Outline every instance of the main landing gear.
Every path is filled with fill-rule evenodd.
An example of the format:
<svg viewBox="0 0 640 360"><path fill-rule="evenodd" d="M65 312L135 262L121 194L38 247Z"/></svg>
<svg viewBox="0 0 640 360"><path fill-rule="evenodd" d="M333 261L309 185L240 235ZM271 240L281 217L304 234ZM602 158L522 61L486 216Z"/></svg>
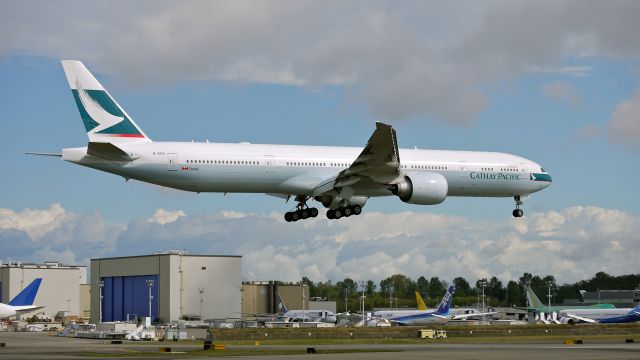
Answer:
<svg viewBox="0 0 640 360"><path fill-rule="evenodd" d="M339 219L342 217L348 217L352 215L360 215L362 211L362 207L359 205L352 205L350 206L339 207L335 209L331 209L327 211L326 215L328 219Z"/></svg>
<svg viewBox="0 0 640 360"><path fill-rule="evenodd" d="M318 216L319 212L317 208L309 208L306 204L307 197L303 196L297 196L295 200L299 203L296 206L297 209L295 211L287 212L285 213L284 217L287 222L294 222L302 219L303 220L309 218L314 218Z"/></svg>
<svg viewBox="0 0 640 360"><path fill-rule="evenodd" d="M521 207L523 203L521 199L520 195L513 196L516 203L516 209L514 209L512 213L514 218L515 217L518 218L523 216L524 215L524 211L521 208Z"/></svg>

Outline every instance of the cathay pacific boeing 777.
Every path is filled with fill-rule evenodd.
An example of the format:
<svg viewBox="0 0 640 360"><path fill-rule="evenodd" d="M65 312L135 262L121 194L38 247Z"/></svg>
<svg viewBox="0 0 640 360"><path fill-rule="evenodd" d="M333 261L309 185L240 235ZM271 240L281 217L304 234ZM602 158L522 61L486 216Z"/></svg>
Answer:
<svg viewBox="0 0 640 360"><path fill-rule="evenodd" d="M395 131L392 126L378 122L376 128L364 148L236 143L182 142L153 142L111 96L80 61L64 60L62 64L71 90L89 138L88 146L63 149L62 154L34 153L30 154L61 156L63 160L132 179L191 192L248 193L262 193L296 201L296 208L283 216L288 222L318 216L318 209L307 205L312 198L328 209L326 215L330 220L359 214L369 197L394 196L407 203L422 205L440 204L449 196L478 197L509 197L515 200L514 217L523 217L522 201L526 196L550 186L551 177L539 164L521 157L505 153L489 152L399 149Z"/></svg>

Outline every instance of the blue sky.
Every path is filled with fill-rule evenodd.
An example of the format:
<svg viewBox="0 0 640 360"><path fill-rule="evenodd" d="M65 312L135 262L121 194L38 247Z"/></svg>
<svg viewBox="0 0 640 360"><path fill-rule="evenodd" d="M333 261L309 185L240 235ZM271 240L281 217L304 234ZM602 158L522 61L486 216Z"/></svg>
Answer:
<svg viewBox="0 0 640 360"><path fill-rule="evenodd" d="M632 230L640 221L637 189L640 124L635 109L640 110L640 49L633 35L638 29L637 19L626 15L639 5L628 1L603 11L599 2L577 2L588 11L573 13L571 0L554 7L552 2L405 3L400 9L388 2L349 2L330 8L314 2L288 4L239 2L150 2L144 11L137 5L121 18L117 10L128 3L61 2L59 8L28 2L5 4L0 20L0 102L1 112L0 159L5 170L0 180L1 240L39 242L66 225L78 237L78 222L96 216L104 228L83 231L101 236L107 245L83 252L67 240L36 256L27 245L2 254L0 258L24 258L44 262L43 256L57 256L70 262L84 262L96 253L106 256L130 254L120 246L140 221L154 221L161 226L212 216L222 223L240 218L263 222L291 208L280 199L257 195L189 194L132 181L48 158L26 156L25 151L59 152L64 147L84 146L87 139L59 61L68 58L81 59L153 140L203 141L364 146L377 120L394 124L401 147L500 151L520 155L541 163L553 176L554 184L525 202L526 214L537 214L526 223L549 221L559 226L553 214L564 215L563 239L550 239L541 224L536 242L556 241L565 249L575 245L583 232L598 231L569 221L576 212L618 214ZM427 217L444 216L458 227L459 221L486 232L479 238L501 237L487 227L519 229L511 217L512 199L449 199L436 207L407 205L394 198L369 200L365 212ZM328 227L304 232L301 238L331 238L324 246L339 259L340 272L318 271L318 264L301 261L310 252L288 253L296 240L276 246L268 243L208 247L176 232L176 242L139 248L140 253L184 246L190 251L253 254L268 248L298 264L301 276L310 271L318 278L344 278L350 262L366 263L372 259L352 253L341 237L357 243L368 237L348 227L336 234ZM425 254L424 265L404 264L402 255L371 250L370 256L390 257L388 268L360 275L379 278L394 270L413 274L438 268L443 278L453 278L433 253ZM548 269L548 263L518 267L504 264L467 270L467 276L502 275L507 278L532 269ZM557 268L571 273L567 279L586 277L606 265L584 267L579 260L569 259L553 246L559 254L554 262L574 261L574 265ZM605 260L614 273L640 272L637 264L622 268L616 254ZM517 19L522 10L549 25L542 29ZM428 227L421 233L403 234L434 246ZM289 238L290 224L276 224L273 235ZM462 260L453 249L440 255L451 265ZM615 25L593 16L600 10L617 21ZM453 243L465 234L444 231ZM270 272L247 266L245 275ZM631 248L640 248L637 236L626 240ZM158 221L158 208L173 215ZM29 223L51 215L50 223ZM405 255L424 250L407 248Z"/></svg>

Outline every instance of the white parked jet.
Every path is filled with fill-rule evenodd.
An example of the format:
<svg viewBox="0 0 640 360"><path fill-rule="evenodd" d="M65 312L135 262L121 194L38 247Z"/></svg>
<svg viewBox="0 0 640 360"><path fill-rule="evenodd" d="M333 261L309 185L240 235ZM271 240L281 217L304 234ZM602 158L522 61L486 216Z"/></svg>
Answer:
<svg viewBox="0 0 640 360"><path fill-rule="evenodd" d="M551 177L539 164L521 157L504 153L488 152L399 149L395 131L391 126L377 122L375 130L364 148L282 145L238 144L183 142L153 142L101 85L80 61L64 60L62 65L89 138L88 146L63 149L62 154L34 153L29 154L59 156L66 161L122 176L127 180L132 179L191 192L252 193L264 193L287 199L294 197L297 203L296 210L285 213L287 222L318 216L318 209L307 206L307 200L314 199L328 209L326 215L330 220L360 214L365 203L371 197L396 195L404 202L421 205L433 205L441 203L449 196L480 197L512 197L517 205L512 216L523 217L522 202L523 198L550 185Z"/></svg>
<svg viewBox="0 0 640 360"><path fill-rule="evenodd" d="M19 293L7 304L0 303L0 319L4 319L34 311L43 308L43 306L34 306L33 304L42 280L41 278L36 278L25 288Z"/></svg>

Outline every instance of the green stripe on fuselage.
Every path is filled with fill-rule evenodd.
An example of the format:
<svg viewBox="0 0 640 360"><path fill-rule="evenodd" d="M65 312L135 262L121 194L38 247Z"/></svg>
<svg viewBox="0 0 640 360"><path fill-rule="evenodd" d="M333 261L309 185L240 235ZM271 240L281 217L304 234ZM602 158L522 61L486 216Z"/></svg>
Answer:
<svg viewBox="0 0 640 360"><path fill-rule="evenodd" d="M552 179L550 175L545 173L532 173L531 176L531 180L538 181L552 182Z"/></svg>

